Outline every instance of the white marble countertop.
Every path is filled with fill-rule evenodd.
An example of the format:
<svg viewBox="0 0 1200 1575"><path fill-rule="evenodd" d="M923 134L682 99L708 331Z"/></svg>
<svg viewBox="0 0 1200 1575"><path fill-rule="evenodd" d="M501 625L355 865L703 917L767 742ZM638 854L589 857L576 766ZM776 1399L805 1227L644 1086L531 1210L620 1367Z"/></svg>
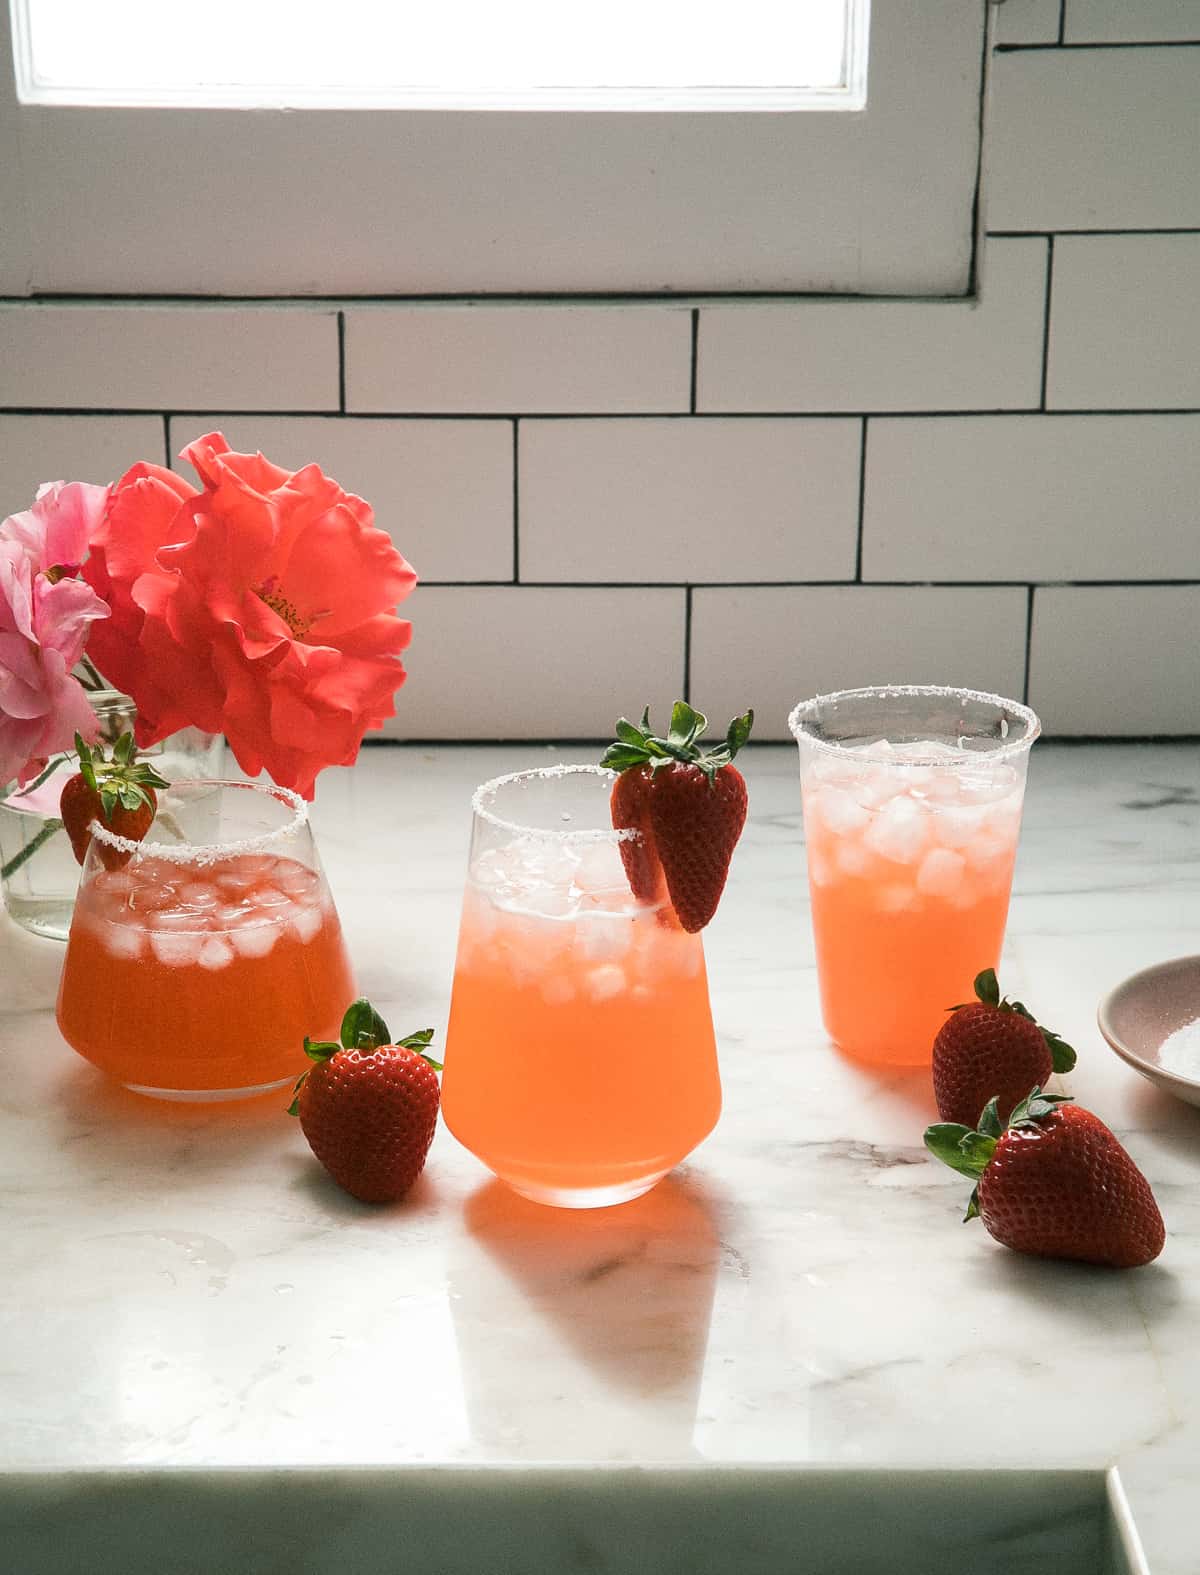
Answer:
<svg viewBox="0 0 1200 1575"><path fill-rule="evenodd" d="M1200 1464L1200 1112L1155 1091L1104 1047L1093 1018L1100 995L1136 968L1200 949L1200 747L1036 746L1001 981L1081 1051L1068 1088L1113 1127L1150 1178L1169 1227L1159 1263L1128 1274L1020 1259L960 1222L965 1183L927 1158L920 1138L933 1110L926 1074L873 1075L844 1062L824 1039L817 1006L795 754L780 745L746 752L752 814L706 947L726 1102L720 1126L688 1163L639 1203L586 1215L539 1209L507 1194L442 1128L411 1198L384 1211L357 1204L327 1182L278 1100L218 1109L158 1106L108 1085L58 1038L51 1010L63 948L28 936L0 916L0 1474L99 1469L491 1463L795 1462L826 1466L1119 1468L1154 1575L1191 1575L1200 1565L1191 1488ZM360 982L396 1030L445 1025L473 785L491 774L546 760L545 748L368 749L357 768L323 783L313 818Z"/></svg>

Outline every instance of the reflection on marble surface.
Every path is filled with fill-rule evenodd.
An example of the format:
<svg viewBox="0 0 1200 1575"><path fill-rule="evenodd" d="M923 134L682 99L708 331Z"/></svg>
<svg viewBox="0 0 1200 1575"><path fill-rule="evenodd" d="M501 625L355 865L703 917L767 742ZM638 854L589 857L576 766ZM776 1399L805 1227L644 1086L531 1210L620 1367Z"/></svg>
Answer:
<svg viewBox="0 0 1200 1575"><path fill-rule="evenodd" d="M498 1181L486 1183L468 1197L464 1211L465 1235L459 1238L448 1265L449 1292L472 1435L481 1448L507 1456L518 1439L523 1449L545 1460L689 1458L720 1256L717 1211L706 1184L678 1171L641 1198L616 1208L582 1212L549 1210L518 1197Z"/></svg>
<svg viewBox="0 0 1200 1575"><path fill-rule="evenodd" d="M1152 1268L1127 1274L1017 1259L961 1220L964 1184L924 1155L920 1135L934 1108L922 1074L877 1074L844 1061L823 1038L816 998L795 751L767 746L746 752L752 814L706 947L726 1106L716 1132L642 1210L566 1217L496 1194L484 1170L441 1129L425 1176L403 1204L374 1210L343 1195L320 1172L279 1100L223 1109L150 1105L108 1085L61 1043L51 1013L63 948L0 923L0 1186L5 1197L0 1311L0 1458L7 1473L102 1467L415 1466L422 1462L794 1462L816 1466L1120 1466L1155 1575L1196 1575L1191 1499L1200 1466L1200 1113L1151 1088L1102 1044L1093 1017L1100 996L1140 966L1200 950L1200 748L1036 746L1001 981L1079 1048L1069 1089L1117 1131L1153 1184L1169 1229L1166 1251ZM588 752L514 748L374 750L323 786L315 815L319 843L364 989L399 1033L431 1023L444 1036L473 784L500 772Z"/></svg>

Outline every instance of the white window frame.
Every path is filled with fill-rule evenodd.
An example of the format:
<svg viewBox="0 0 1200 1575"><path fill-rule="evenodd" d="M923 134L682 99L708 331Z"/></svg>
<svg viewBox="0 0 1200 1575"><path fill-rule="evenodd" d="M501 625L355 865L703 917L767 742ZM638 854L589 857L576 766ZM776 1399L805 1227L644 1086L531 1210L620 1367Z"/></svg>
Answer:
<svg viewBox="0 0 1200 1575"><path fill-rule="evenodd" d="M867 102L864 111L654 112L121 108L18 104L7 5L0 6L0 293L12 296L76 294L245 296L716 295L798 293L962 295L971 288L987 0L873 0Z"/></svg>
<svg viewBox="0 0 1200 1575"><path fill-rule="evenodd" d="M10 0L20 103L151 107L559 110L719 111L858 110L864 107L870 0L766 0L798 23L821 14L840 21L840 50L830 29L830 51L841 55L839 75L830 77L832 58L813 75L814 61L788 57L786 41L773 36L772 15L746 11L745 75L722 76L740 56L730 45L729 12L710 0L708 14L687 11L689 33L680 35L680 0L657 0L641 44L675 57L656 68L629 46L630 33L647 14L646 0L620 0L606 17L607 37L598 41L585 8L570 13L576 25L550 44L540 66L558 87L518 85L511 78L519 59L541 81L536 57L538 17L527 8L540 2L562 17L561 0L518 0L515 11L489 5L487 23L472 40L462 30L481 21L486 6L474 0L442 15L367 0L340 0L348 32L332 39L313 22L328 16L328 0L210 0L203 34L185 8L145 0ZM127 46L129 28L143 29L141 58ZM432 64L439 49L451 57L439 68ZM625 81L635 65L644 85ZM723 45L726 59L715 62L710 51ZM373 30L363 28L364 13L371 16Z"/></svg>

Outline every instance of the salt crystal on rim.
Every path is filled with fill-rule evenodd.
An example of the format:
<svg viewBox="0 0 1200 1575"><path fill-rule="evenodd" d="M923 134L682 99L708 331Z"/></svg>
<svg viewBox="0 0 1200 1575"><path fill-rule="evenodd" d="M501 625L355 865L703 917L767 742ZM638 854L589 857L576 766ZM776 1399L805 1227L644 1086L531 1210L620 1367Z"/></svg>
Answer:
<svg viewBox="0 0 1200 1575"><path fill-rule="evenodd" d="M300 795L289 789L272 784L268 787L242 783L209 783L207 788L222 787L240 792L252 792L274 798L292 809L292 818L281 826L256 837L221 843L176 845L136 841L117 834L98 820L93 820L90 827L93 837L111 847L138 857L143 863L153 858L175 865L205 867L247 854L273 853L280 843L292 839L308 822L307 806Z"/></svg>

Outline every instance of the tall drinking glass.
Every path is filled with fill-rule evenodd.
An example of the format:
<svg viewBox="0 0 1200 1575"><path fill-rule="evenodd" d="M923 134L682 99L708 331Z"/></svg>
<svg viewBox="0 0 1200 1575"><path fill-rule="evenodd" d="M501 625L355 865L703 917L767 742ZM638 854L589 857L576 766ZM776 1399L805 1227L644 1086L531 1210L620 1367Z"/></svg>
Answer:
<svg viewBox="0 0 1200 1575"><path fill-rule="evenodd" d="M354 987L339 921L318 859L303 800L286 789L233 782L180 782L160 796L158 814L144 842L131 842L95 821L72 920L58 1001L58 1024L66 1040L79 1054L138 1093L169 1099L204 1101L247 1097L287 1085L304 1068L303 1038L334 1039Z"/></svg>
<svg viewBox="0 0 1200 1575"><path fill-rule="evenodd" d="M536 1202L582 1209L625 1202L647 1191L712 1131L720 1113L720 1088L701 937L681 931L668 905L642 904L632 895L624 870L620 845L639 833L612 829L608 804L615 775L597 766L561 766L498 778L478 788L445 1054L442 1108L447 1125L457 1138L513 1189Z"/></svg>
<svg viewBox="0 0 1200 1575"><path fill-rule="evenodd" d="M797 706L788 721L799 748L813 925L824 1022L829 1035L846 1053L864 1060L901 1066L929 1064L934 1040L949 1006L972 999L975 975L997 964L1005 929L1030 748L1040 731L1039 719L1026 706L994 695L944 687L885 686L818 696Z"/></svg>

